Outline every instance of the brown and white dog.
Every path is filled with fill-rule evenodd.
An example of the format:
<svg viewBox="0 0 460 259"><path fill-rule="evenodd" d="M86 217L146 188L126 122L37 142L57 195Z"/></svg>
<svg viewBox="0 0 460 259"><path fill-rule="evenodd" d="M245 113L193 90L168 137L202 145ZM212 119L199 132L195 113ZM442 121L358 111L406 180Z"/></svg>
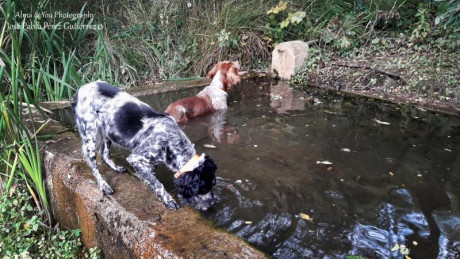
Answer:
<svg viewBox="0 0 460 259"><path fill-rule="evenodd" d="M183 98L169 105L165 112L169 114L179 123L185 122L192 118L207 114L219 110L223 110L227 108L227 91L231 86L240 83L240 78L238 74L239 64L236 62L224 61L217 64L207 73L207 77L213 79L210 85L206 87L195 96Z"/></svg>

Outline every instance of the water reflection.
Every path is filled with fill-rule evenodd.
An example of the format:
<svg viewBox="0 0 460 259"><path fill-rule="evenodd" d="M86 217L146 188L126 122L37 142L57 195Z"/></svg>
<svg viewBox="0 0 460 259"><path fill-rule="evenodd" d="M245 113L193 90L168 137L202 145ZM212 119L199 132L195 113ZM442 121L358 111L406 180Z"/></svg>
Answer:
<svg viewBox="0 0 460 259"><path fill-rule="evenodd" d="M275 84L271 84L270 89L270 106L276 110L279 114L285 114L289 111L304 110L305 108L305 98L295 93L293 88L289 84L288 82L284 81L280 81Z"/></svg>
<svg viewBox="0 0 460 259"><path fill-rule="evenodd" d="M208 116L209 117L208 128L208 132L211 138L215 142L220 143L233 144L237 143L239 139L238 128L234 126L229 123L226 117L227 110L220 110Z"/></svg>

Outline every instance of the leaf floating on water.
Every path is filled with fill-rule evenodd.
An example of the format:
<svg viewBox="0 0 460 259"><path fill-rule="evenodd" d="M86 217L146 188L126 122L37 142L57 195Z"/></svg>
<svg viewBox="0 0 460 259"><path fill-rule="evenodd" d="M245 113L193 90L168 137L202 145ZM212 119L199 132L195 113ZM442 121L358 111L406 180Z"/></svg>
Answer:
<svg viewBox="0 0 460 259"><path fill-rule="evenodd" d="M403 255L407 256L409 254L409 250L405 245L401 245L400 248L400 253Z"/></svg>
<svg viewBox="0 0 460 259"><path fill-rule="evenodd" d="M352 151L348 148L342 148L340 149L344 152L350 152Z"/></svg>
<svg viewBox="0 0 460 259"><path fill-rule="evenodd" d="M334 115L338 113L328 110L324 110L325 113Z"/></svg>
<svg viewBox="0 0 460 259"><path fill-rule="evenodd" d="M400 249L399 244L394 244L396 245L392 248L390 250L394 252L394 251L398 251Z"/></svg>
<svg viewBox="0 0 460 259"><path fill-rule="evenodd" d="M300 213L300 217L305 220L312 221L312 219L309 215L304 213Z"/></svg>
<svg viewBox="0 0 460 259"><path fill-rule="evenodd" d="M251 221L245 221L245 224L249 224L247 225L254 223Z"/></svg>
<svg viewBox="0 0 460 259"><path fill-rule="evenodd" d="M333 163L327 160L323 160L325 161L316 161L317 164L319 164L332 165Z"/></svg>
<svg viewBox="0 0 460 259"><path fill-rule="evenodd" d="M379 124L386 125L390 125L390 123L388 122L381 121L375 118L374 117L374 121L378 123Z"/></svg>
<svg viewBox="0 0 460 259"><path fill-rule="evenodd" d="M214 149L217 147L215 145L209 144L204 144L203 146L206 148Z"/></svg>

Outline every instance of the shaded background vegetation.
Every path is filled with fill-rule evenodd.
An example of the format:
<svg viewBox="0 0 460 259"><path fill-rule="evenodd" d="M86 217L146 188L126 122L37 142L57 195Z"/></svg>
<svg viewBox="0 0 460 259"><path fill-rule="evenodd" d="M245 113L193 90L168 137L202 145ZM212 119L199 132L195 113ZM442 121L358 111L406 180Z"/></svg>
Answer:
<svg viewBox="0 0 460 259"><path fill-rule="evenodd" d="M446 53L458 51L460 32L460 0L321 0L304 1L240 0L226 1L208 0L172 1L160 0L68 1L27 0L17 1L8 0L0 2L0 194L6 199L2 204L14 204L1 209L12 215L3 217L4 221L17 220L20 227L34 216L32 231L27 230L24 237L39 231L38 226L52 224L43 183L38 142L40 138L37 133L40 129L25 126L24 121L33 120L32 112L43 113L38 104L43 101L54 101L71 98L78 87L87 82L100 79L122 87L126 87L169 79L202 76L217 60L239 60L243 69L267 68L270 61L270 52L278 42L297 39L316 42L319 50L326 50L338 55L348 56L356 54L361 46L374 45L387 38L400 38L405 46L424 45L447 49ZM36 16L25 18L18 14L52 13L56 11L73 14L80 13L94 14L94 19ZM35 209L24 212L28 217L14 217L15 206L21 211L31 200L15 192L16 185L29 190ZM0 246L0 255L20 253L28 250L30 246L22 248ZM78 29L60 29L56 27L45 27L46 24L74 26ZM102 30L94 29L88 25L102 25ZM2 228L9 229L13 227L3 222ZM0 241L4 243L6 236L0 234ZM63 236L75 239L75 234Z"/></svg>

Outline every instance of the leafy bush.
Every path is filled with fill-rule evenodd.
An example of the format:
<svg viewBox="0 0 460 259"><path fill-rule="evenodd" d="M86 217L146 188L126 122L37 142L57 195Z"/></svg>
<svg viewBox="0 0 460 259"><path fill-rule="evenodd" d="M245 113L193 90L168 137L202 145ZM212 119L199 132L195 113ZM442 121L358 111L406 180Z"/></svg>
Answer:
<svg viewBox="0 0 460 259"><path fill-rule="evenodd" d="M26 188L12 188L9 194L3 195L0 199L0 257L9 256L7 257L34 258L74 258L80 256L90 258L99 258L99 251L94 249L82 253L82 246L80 238L80 230L61 230L57 227L49 229L44 225L40 219L43 211L39 211L32 206L32 197L26 191L20 190Z"/></svg>
<svg viewBox="0 0 460 259"><path fill-rule="evenodd" d="M283 41L289 35L287 34L292 34L291 38L302 38L300 35L303 30L305 26L305 22L306 12L302 11L288 12L288 6L286 2L280 1L277 5L268 10L267 14L269 17L269 22L265 26L268 35L267 40L270 41L274 41L275 45Z"/></svg>

